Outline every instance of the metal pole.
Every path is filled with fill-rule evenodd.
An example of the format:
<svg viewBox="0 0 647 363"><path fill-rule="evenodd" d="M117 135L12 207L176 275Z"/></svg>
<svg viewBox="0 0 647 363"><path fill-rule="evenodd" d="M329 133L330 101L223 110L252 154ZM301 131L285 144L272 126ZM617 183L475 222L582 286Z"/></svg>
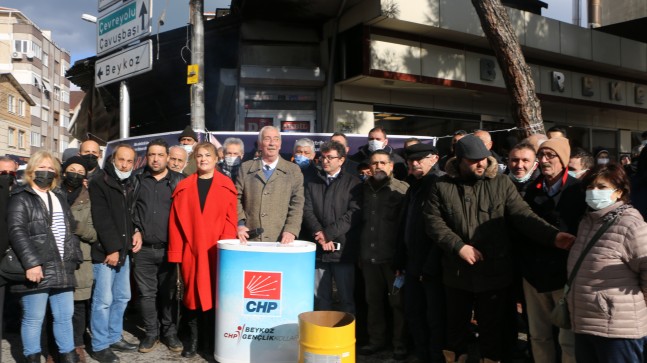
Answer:
<svg viewBox="0 0 647 363"><path fill-rule="evenodd" d="M574 25L581 26L581 0L573 0L573 13L572 20Z"/></svg>
<svg viewBox="0 0 647 363"><path fill-rule="evenodd" d="M121 139L129 137L130 119L130 100L129 89L126 81L121 81L120 84L120 137Z"/></svg>
<svg viewBox="0 0 647 363"><path fill-rule="evenodd" d="M191 127L195 130L205 130L204 86L204 31L203 18L204 0L191 0L192 38L192 47L191 60L192 64L198 65L198 83L191 85Z"/></svg>

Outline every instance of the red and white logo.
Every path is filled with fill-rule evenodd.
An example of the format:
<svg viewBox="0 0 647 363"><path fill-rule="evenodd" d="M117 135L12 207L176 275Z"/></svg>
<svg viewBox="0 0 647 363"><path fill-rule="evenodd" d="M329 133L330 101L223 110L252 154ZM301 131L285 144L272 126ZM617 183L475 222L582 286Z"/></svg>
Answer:
<svg viewBox="0 0 647 363"><path fill-rule="evenodd" d="M277 272L244 271L244 299L251 299L274 300L281 300L281 292L282 272Z"/></svg>

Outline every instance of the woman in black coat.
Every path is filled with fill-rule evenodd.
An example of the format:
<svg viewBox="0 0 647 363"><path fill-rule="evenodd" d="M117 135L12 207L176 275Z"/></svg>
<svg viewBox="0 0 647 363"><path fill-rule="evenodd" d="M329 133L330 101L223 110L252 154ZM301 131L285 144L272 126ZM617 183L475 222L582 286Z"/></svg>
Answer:
<svg viewBox="0 0 647 363"><path fill-rule="evenodd" d="M79 361L74 349L72 322L73 308L73 292L75 284L74 272L82 258L78 239L73 233L72 223L73 219L64 195L57 187L60 173L60 164L49 152L40 151L31 156L25 172L25 185L13 189L9 200L7 221L11 246L25 270L26 281L12 286L12 292L19 294L23 311L21 323L21 335L26 362L40 362L41 349L40 344L41 331L48 302L54 318L53 328L62 363Z"/></svg>

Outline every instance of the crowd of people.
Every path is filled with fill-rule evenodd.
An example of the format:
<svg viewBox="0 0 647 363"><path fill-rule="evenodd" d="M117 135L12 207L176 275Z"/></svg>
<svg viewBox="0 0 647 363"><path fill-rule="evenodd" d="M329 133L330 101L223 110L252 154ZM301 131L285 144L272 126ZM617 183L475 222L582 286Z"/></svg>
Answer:
<svg viewBox="0 0 647 363"><path fill-rule="evenodd" d="M493 152L491 135L485 130L454 132L449 155L441 155L436 147L411 137L400 150L390 147L386 131L378 126L368 133L367 143L351 156L346 135L337 132L317 148L308 137L295 141L292 155L281 155L282 138L278 129L269 125L260 130L254 156L245 161L245 144L238 138L227 138L220 149L210 142L199 142L196 133L187 126L173 147L161 138L148 142L145 167L135 170L136 150L129 144L117 144L101 169L98 160L104 156L96 141L83 141L77 153L64 155L63 165L47 151L36 152L27 163L23 185L16 182L17 163L7 157L0 157L0 249L6 252L0 261L0 311L7 287L20 300L23 353L26 362L41 362L41 335L49 335L48 361L85 362L85 350L99 363L120 362L114 351L148 353L160 344L188 359L202 352L213 353L217 241L227 239L288 243L302 239L316 243L314 310L340 310L358 317L358 354L369 356L390 348L396 361L425 362L466 362L476 335L479 358L484 362L509 361L519 354L529 354L535 362L642 362L647 333L647 193L647 149L636 148L629 160L612 161L608 150L598 150L595 156L580 148L572 148L564 129L554 128L518 142L502 157ZM136 291L135 305L145 333L136 344L123 339L124 314L131 299L131 290ZM527 323L531 352L515 350L520 318ZM558 323L555 312L567 306L570 316ZM11 275L6 267L17 260L23 272Z"/></svg>

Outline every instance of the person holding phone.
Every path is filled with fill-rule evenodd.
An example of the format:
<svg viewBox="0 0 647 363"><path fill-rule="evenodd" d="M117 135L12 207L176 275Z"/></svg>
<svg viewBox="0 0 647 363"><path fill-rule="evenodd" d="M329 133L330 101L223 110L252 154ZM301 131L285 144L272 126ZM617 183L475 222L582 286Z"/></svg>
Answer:
<svg viewBox="0 0 647 363"><path fill-rule="evenodd" d="M334 310L333 303L332 282L334 278L341 301L340 309L345 312L355 314L354 291L354 263L357 252L357 232L355 228L360 217L361 182L357 177L346 172L342 167L346 158L346 149L342 144L335 142L327 142L322 145L320 163L322 167L305 187L304 226L317 244L315 271L315 310Z"/></svg>

